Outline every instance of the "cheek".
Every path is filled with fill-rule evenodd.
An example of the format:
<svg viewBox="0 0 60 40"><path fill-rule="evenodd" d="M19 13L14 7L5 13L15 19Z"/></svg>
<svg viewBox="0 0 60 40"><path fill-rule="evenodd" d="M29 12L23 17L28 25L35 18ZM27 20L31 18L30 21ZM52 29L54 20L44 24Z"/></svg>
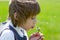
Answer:
<svg viewBox="0 0 60 40"><path fill-rule="evenodd" d="M28 24L33 25L34 22L32 20L28 22L30 23Z"/></svg>
<svg viewBox="0 0 60 40"><path fill-rule="evenodd" d="M33 22L32 21L28 21L26 25L29 29L33 24Z"/></svg>
<svg viewBox="0 0 60 40"><path fill-rule="evenodd" d="M35 25L34 25L33 21L29 21L28 23L27 21L26 28L27 30L31 29L32 27L33 29Z"/></svg>

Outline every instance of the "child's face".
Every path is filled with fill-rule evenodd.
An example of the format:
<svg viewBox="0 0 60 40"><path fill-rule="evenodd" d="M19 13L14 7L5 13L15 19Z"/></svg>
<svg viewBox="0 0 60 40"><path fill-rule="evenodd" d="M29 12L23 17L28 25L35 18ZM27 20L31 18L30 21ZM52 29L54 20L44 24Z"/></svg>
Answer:
<svg viewBox="0 0 60 40"><path fill-rule="evenodd" d="M33 17L29 17L25 23L23 27L24 29L28 30L32 28L34 28L36 21L36 16L31 16Z"/></svg>

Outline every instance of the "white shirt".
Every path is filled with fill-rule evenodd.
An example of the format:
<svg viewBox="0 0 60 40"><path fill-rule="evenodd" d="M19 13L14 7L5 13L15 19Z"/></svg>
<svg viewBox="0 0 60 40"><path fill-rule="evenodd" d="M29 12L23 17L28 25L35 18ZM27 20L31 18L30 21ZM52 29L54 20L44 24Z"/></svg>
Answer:
<svg viewBox="0 0 60 40"><path fill-rule="evenodd" d="M15 40L14 37L14 33L10 30L4 30L1 36L0 35L0 40ZM14 27L13 28L13 24L11 22L11 21L10 19L4 27L8 26L9 24L12 25L13 29L14 28L22 38L23 36L23 35L27 36L27 40L28 40L27 32L22 28L17 26L16 28ZM24 32L24 34L21 32L22 29Z"/></svg>

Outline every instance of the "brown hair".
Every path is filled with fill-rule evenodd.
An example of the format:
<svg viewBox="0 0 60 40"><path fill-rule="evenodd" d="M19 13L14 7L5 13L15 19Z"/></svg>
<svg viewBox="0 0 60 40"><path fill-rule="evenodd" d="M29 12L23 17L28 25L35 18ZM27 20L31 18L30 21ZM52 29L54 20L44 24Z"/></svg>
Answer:
<svg viewBox="0 0 60 40"><path fill-rule="evenodd" d="M40 8L38 2L30 1L22 2L15 1L11 2L11 4L9 6L9 17L11 18L12 22L15 26L18 25L19 22L21 24L26 21L28 17L29 18L31 16L37 15L40 11ZM20 20L15 20L14 17L14 13L16 12L17 14L17 18Z"/></svg>

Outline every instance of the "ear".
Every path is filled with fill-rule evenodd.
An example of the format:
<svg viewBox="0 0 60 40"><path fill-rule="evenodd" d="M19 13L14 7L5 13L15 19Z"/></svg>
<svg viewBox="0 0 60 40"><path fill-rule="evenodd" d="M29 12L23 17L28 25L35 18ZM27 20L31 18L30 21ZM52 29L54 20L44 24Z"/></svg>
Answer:
<svg viewBox="0 0 60 40"><path fill-rule="evenodd" d="M18 20L16 11L14 14L14 19L17 20Z"/></svg>

